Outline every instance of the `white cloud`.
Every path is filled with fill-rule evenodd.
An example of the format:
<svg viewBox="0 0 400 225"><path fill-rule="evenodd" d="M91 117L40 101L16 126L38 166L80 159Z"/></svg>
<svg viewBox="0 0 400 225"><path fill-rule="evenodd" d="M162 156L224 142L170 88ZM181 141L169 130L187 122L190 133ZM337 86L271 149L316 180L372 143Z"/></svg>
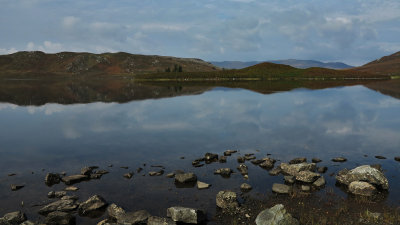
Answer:
<svg viewBox="0 0 400 225"><path fill-rule="evenodd" d="M18 51L16 48L12 47L8 49L2 48L0 48L0 55L9 54L10 54L14 53Z"/></svg>
<svg viewBox="0 0 400 225"><path fill-rule="evenodd" d="M63 45L59 43L54 43L50 41L44 41L43 44L39 45L34 44L36 43L30 42L26 45L26 50L31 51L42 51L48 53L54 53L62 51L66 50L65 49Z"/></svg>
<svg viewBox="0 0 400 225"><path fill-rule="evenodd" d="M68 16L63 18L62 25L63 25L65 29L66 28L70 29L74 27L80 20L79 18L72 16Z"/></svg>

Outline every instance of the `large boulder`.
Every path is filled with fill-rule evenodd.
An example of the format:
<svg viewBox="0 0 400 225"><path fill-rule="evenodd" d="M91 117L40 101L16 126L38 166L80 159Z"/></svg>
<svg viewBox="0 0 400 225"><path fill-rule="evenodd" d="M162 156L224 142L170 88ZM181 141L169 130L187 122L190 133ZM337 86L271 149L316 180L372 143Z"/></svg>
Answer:
<svg viewBox="0 0 400 225"><path fill-rule="evenodd" d="M45 219L45 224L48 225L75 225L76 223L75 217L69 213L57 211L49 213Z"/></svg>
<svg viewBox="0 0 400 225"><path fill-rule="evenodd" d="M223 191L221 191L217 194L216 198L216 202L217 206L223 209L233 209L237 207L238 207L237 195L235 192L227 190Z"/></svg>
<svg viewBox="0 0 400 225"><path fill-rule="evenodd" d="M46 215L52 212L58 211L61 212L70 212L74 210L78 207L78 204L76 204L76 199L64 199L66 198L53 202L47 205L40 209L39 209L38 213L42 215Z"/></svg>
<svg viewBox="0 0 400 225"><path fill-rule="evenodd" d="M20 211L14 211L16 212L11 212L6 214L1 218L0 219L0 224L19 224L25 221L26 219L26 218L25 214Z"/></svg>
<svg viewBox="0 0 400 225"><path fill-rule="evenodd" d="M366 182L360 181L354 181L349 184L348 188L351 193L356 195L367 196L369 197L374 195L377 191L377 189L372 185Z"/></svg>
<svg viewBox="0 0 400 225"><path fill-rule="evenodd" d="M290 213L287 213L283 205L279 204L269 209L264 210L258 214L255 221L256 225L299 225L299 224L298 220L292 217Z"/></svg>
<svg viewBox="0 0 400 225"><path fill-rule="evenodd" d="M175 206L177 207L171 207L167 209L167 217L170 217L173 221L187 223L198 224L205 220L206 218L205 214L202 210L190 208Z"/></svg>
<svg viewBox="0 0 400 225"><path fill-rule="evenodd" d="M369 183L386 190L389 188L388 180L387 179L382 172L377 169L374 168L369 165L363 165L358 167L357 167L349 171L345 169L339 172L336 178L338 182L347 185L354 181L364 181Z"/></svg>
<svg viewBox="0 0 400 225"><path fill-rule="evenodd" d="M301 171L315 171L316 167L316 164L314 163L305 163L305 162L303 163L294 164L282 163L281 162L280 167L285 174L289 174L290 175L295 176Z"/></svg>
<svg viewBox="0 0 400 225"><path fill-rule="evenodd" d="M80 216L84 216L97 217L97 216L102 214L104 209L107 207L107 203L106 202L102 197L98 195L95 195L91 197L86 201L80 204L78 208L78 212Z"/></svg>

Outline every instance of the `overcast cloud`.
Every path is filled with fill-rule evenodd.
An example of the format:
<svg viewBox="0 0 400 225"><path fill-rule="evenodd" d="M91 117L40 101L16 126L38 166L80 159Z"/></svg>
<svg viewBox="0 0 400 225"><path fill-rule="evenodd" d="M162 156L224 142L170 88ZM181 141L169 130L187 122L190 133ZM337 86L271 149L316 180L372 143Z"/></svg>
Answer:
<svg viewBox="0 0 400 225"><path fill-rule="evenodd" d="M396 0L231 0L122 0L115 1L105 0L82 0L78 1L66 0L0 0L0 55L22 50L39 50L52 53L62 51L114 52L123 51L132 53L166 55L201 58L210 61L235 60L248 61L253 60L294 59L314 59L324 61L340 61L354 65L360 65L385 55L400 51L400 1Z"/></svg>

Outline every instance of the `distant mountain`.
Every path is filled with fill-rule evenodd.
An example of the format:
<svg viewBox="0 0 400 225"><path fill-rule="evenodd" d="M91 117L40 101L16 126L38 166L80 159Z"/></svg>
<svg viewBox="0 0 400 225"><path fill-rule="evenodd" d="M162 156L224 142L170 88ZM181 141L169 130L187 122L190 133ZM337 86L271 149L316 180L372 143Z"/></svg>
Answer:
<svg viewBox="0 0 400 225"><path fill-rule="evenodd" d="M163 72L169 69L170 71L179 70L187 72L200 71L206 72L213 71L220 69L213 65L200 59L188 58L179 58L166 56L146 55L138 55L121 52L117 53L108 53L98 54L86 53L64 52L53 54L48 54L38 51L25 51L7 55L0 55L0 74L22 74L26 73L33 74L62 74L66 75L77 74L138 74Z"/></svg>
<svg viewBox="0 0 400 225"><path fill-rule="evenodd" d="M368 63L362 66L353 68L353 70L367 72L376 74L393 75L400 76L400 52L397 52L393 54L388 56L385 56L381 58Z"/></svg>
<svg viewBox="0 0 400 225"><path fill-rule="evenodd" d="M345 69L352 68L352 66L339 62L332 62L324 63L319 61L311 60L304 60L289 59L285 60L281 60L261 61L251 61L247 62L235 61L225 61L219 62L215 61L209 62L216 66L223 68L230 69L240 69L258 64L264 62L269 62L279 64L289 65L296 68L307 69L305 68L317 67L333 69Z"/></svg>

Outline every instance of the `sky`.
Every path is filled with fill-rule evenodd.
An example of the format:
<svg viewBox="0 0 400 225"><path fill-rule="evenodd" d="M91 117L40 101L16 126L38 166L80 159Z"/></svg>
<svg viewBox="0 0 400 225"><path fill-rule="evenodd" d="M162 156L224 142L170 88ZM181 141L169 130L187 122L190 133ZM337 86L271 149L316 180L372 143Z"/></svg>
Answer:
<svg viewBox="0 0 400 225"><path fill-rule="evenodd" d="M338 61L357 66L390 54L400 51L400 0L394 0L0 0L0 54L8 54L25 50L29 51L38 50L50 53L65 51L91 52L96 53L124 51L135 54L162 55L181 57L200 58L207 61L256 61L286 59L312 59L326 62Z"/></svg>

